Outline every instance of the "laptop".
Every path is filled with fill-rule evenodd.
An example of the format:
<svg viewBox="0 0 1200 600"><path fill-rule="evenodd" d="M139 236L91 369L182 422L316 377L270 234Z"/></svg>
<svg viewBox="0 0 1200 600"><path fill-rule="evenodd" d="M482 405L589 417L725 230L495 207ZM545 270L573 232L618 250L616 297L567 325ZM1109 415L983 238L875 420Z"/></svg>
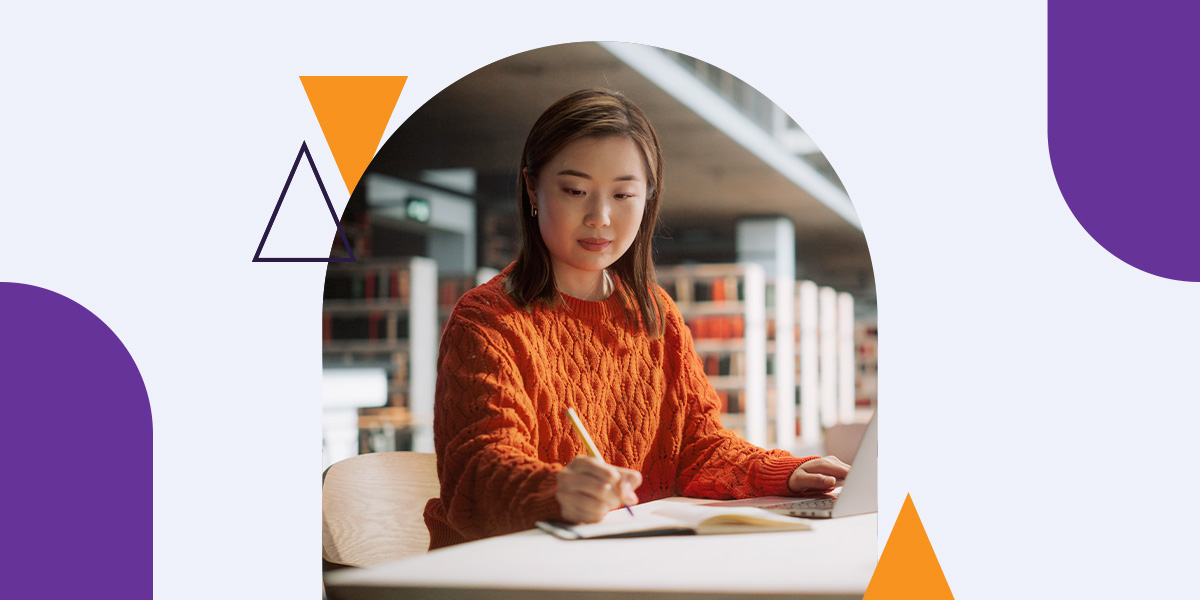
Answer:
<svg viewBox="0 0 1200 600"><path fill-rule="evenodd" d="M782 515L811 518L835 518L877 512L877 469L878 443L876 419L873 415L859 444L851 470L841 486L828 494L800 498L776 496L717 502L705 504L715 506L750 506L764 509Z"/></svg>

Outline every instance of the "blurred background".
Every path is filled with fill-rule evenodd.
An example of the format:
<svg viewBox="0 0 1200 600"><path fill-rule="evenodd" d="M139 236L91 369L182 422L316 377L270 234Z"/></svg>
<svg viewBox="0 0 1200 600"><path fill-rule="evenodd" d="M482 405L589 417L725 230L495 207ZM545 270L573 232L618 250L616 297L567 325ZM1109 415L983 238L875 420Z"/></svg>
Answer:
<svg viewBox="0 0 1200 600"><path fill-rule="evenodd" d="M725 425L756 444L804 453L833 453L852 461L857 439L876 405L876 295L869 251L850 200L829 162L795 120L748 84L713 66L685 55L646 46L615 43L576 43L538 49L497 61L457 81L415 112L382 147L352 195L341 220L357 262L328 265L323 316L325 465L361 453L400 450L432 451L431 420L437 347L441 328L459 296L513 262L520 242L517 220L519 155L528 131L543 109L577 88L602 87L621 91L648 113L661 138L666 172L655 256L660 284L673 296L694 335L698 354L722 404ZM344 243L337 238L331 256L348 256Z"/></svg>

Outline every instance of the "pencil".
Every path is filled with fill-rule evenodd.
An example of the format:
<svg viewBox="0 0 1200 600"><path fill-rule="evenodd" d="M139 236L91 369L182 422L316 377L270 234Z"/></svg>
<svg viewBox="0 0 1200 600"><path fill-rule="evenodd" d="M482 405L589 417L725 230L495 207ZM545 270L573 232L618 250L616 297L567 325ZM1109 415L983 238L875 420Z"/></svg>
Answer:
<svg viewBox="0 0 1200 600"><path fill-rule="evenodd" d="M602 463L606 464L598 449L578 416L575 412L572 407L568 407L566 412L573 428L582 439L585 445L588 456L598 460ZM622 507L626 509L631 516L635 516L630 506L623 504Z"/></svg>

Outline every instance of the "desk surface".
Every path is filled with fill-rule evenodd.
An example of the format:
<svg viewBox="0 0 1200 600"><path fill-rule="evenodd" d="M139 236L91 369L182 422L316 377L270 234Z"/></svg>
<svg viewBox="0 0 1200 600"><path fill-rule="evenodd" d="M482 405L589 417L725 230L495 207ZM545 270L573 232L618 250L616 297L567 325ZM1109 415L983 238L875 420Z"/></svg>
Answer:
<svg viewBox="0 0 1200 600"><path fill-rule="evenodd" d="M862 598L876 565L877 521L875 513L836 519L812 520L812 531L567 541L533 530L463 544L367 569L349 569L328 573L325 579L331 598L492 598L557 598L570 591L572 598L618 598L628 600L685 595L689 598L794 598L827 599ZM657 502L698 502L690 499L666 499Z"/></svg>

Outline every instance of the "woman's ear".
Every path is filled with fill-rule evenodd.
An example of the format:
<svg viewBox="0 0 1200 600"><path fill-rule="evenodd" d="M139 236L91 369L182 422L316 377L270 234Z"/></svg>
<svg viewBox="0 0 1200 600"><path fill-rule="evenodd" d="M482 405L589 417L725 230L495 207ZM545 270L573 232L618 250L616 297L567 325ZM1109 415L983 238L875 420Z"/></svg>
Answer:
<svg viewBox="0 0 1200 600"><path fill-rule="evenodd" d="M535 186L532 178L529 173L528 168L522 168L522 175L527 194L533 206L537 206L537 199Z"/></svg>

